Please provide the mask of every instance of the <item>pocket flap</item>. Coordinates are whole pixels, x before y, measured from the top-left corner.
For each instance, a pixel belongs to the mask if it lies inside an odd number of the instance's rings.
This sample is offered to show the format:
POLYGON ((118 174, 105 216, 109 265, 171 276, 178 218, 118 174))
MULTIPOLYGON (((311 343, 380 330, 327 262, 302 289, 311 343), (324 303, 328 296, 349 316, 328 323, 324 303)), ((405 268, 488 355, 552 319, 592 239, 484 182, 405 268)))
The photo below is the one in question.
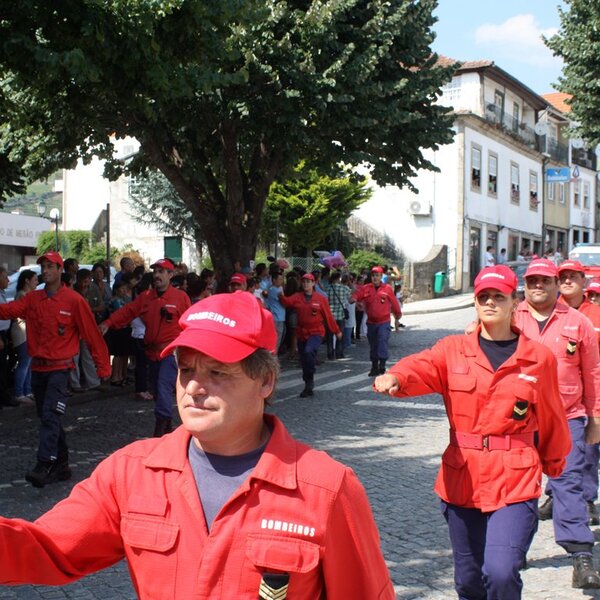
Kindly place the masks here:
POLYGON ((128 545, 135 548, 160 552, 165 552, 173 548, 179 531, 179 526, 178 524, 156 519, 133 516, 123 515, 121 521, 121 531, 124 542, 128 545))
POLYGON ((538 461, 537 452, 531 448, 523 448, 521 449, 515 449, 508 451, 504 454, 504 464, 509 467, 515 469, 521 469, 530 468, 536 465, 538 461))
POLYGON ((531 386, 523 383, 517 383, 514 387, 515 392, 515 396, 520 399, 526 400, 531 402, 534 395, 534 391, 531 386))
POLYGON ((318 545, 304 540, 254 534, 247 537, 246 548, 246 555, 253 564, 259 567, 274 569, 280 571, 298 573, 306 573, 316 568, 318 564, 320 554, 318 545))
POLYGON ((475 389, 476 383, 476 379, 475 375, 464 374, 466 375, 452 373, 450 379, 449 377, 448 386, 450 390, 461 391, 471 391, 475 389))

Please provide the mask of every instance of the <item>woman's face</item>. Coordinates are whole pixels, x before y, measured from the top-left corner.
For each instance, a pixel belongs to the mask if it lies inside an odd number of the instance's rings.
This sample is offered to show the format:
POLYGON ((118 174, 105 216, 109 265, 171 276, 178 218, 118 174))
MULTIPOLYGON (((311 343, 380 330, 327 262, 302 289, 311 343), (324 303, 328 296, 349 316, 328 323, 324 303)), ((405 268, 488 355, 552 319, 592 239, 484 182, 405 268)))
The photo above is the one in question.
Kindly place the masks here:
POLYGON ((28 280, 26 280, 26 287, 27 291, 31 291, 36 289, 38 285, 38 278, 37 274, 35 274, 28 280))
POLYGON ((475 306, 479 320, 485 325, 493 325, 510 324, 513 312, 517 304, 517 300, 506 294, 496 289, 490 288, 481 291, 475 298, 475 306))

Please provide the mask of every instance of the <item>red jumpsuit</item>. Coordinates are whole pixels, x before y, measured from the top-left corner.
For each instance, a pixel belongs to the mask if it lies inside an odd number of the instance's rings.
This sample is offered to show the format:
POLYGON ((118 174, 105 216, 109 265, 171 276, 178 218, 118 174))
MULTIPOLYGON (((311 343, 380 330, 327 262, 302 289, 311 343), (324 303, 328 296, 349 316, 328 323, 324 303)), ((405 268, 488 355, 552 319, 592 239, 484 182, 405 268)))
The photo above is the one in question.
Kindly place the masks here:
POLYGON ((87 343, 95 363, 98 376, 102 378, 110 376, 111 370, 107 347, 99 331, 88 303, 80 294, 63 285, 54 295, 48 296, 45 290, 35 290, 14 301, 0 306, 0 319, 10 319, 21 318, 26 320, 28 329, 27 334, 27 350, 32 359, 32 370, 42 372, 69 369, 73 367, 73 357, 79 353, 80 337, 87 343))
POLYGON ((287 308, 292 308, 296 310, 298 323, 296 331, 298 340, 305 341, 312 336, 317 336, 324 337, 325 331, 323 321, 325 321, 329 330, 334 334, 340 333, 340 329, 331 312, 327 299, 319 293, 313 292, 308 300, 303 292, 298 292, 290 296, 279 295, 279 299, 282 305, 287 308))
POLYGON ((186 293, 170 285, 162 295, 158 295, 155 289, 148 290, 137 296, 134 300, 112 314, 105 322, 109 327, 117 329, 124 327, 136 317, 140 317, 146 326, 144 341, 147 357, 153 361, 159 361, 161 351, 180 334, 181 329, 178 322, 180 317, 191 305, 190 299, 186 293))
POLYGON ((276 417, 264 415, 273 432, 255 470, 225 504, 208 532, 194 476, 187 458, 190 435, 182 426, 171 435, 132 443, 104 460, 89 478, 76 486, 70 496, 33 523, 17 519, 0 519, 0 581, 5 584, 36 583, 61 585, 106 567, 126 557, 136 592, 141 600, 256 600, 264 572, 289 573, 289 600, 394 600, 395 594, 381 551, 378 533, 364 489, 351 469, 293 439, 276 417))
POLYGON ((555 359, 547 348, 520 335, 516 353, 494 373, 480 346, 477 334, 450 336, 439 341, 432 349, 404 358, 388 371, 396 377, 400 385, 399 397, 423 395, 434 392, 443 395, 451 431, 460 434, 473 435, 473 447, 480 441, 479 448, 460 447, 452 442, 444 453, 435 486, 436 493, 445 501, 458 506, 476 508, 484 512, 494 511, 506 505, 539 497, 541 493, 541 472, 554 477, 562 472, 571 445, 569 431, 558 392, 555 359), (504 450, 481 448, 482 436, 502 436, 537 432, 540 438, 536 448, 532 443, 504 450))
POLYGON ((363 303, 367 314, 367 323, 379 324, 384 323, 389 323, 390 319, 390 314, 393 313, 396 319, 400 319, 401 315, 401 311, 399 303, 390 285, 383 283, 376 287, 372 284, 365 284, 352 295, 356 301, 363 303))

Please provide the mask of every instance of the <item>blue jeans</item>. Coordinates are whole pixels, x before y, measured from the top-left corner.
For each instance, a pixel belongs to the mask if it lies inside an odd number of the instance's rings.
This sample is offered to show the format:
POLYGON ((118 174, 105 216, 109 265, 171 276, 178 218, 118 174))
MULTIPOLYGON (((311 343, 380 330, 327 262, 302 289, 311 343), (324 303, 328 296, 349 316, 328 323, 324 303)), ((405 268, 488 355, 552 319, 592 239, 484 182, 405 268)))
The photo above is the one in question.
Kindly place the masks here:
POLYGON ((163 359, 158 361, 149 361, 149 369, 151 389, 155 400, 155 416, 158 418, 172 418, 172 411, 175 387, 177 378, 177 367, 174 354, 170 354, 163 359))
POLYGON ((316 369, 316 359, 318 350, 322 341, 322 336, 314 335, 303 341, 298 340, 298 350, 303 373, 303 381, 312 380, 316 369))
POLYGON ((31 358, 28 354, 27 349, 27 343, 25 342, 15 347, 18 361, 15 371, 15 395, 17 398, 28 395, 32 393, 31 374, 31 358))

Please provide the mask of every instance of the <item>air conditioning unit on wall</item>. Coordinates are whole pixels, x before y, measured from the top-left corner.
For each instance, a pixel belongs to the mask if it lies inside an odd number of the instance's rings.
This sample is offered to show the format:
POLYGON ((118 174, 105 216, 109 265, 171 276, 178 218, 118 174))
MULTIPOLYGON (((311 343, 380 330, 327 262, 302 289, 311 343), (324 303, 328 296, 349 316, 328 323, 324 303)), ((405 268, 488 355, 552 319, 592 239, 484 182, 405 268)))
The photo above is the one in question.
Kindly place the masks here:
POLYGON ((432 208, 430 202, 423 200, 414 200, 410 202, 408 210, 409 214, 416 216, 430 216, 432 208))

